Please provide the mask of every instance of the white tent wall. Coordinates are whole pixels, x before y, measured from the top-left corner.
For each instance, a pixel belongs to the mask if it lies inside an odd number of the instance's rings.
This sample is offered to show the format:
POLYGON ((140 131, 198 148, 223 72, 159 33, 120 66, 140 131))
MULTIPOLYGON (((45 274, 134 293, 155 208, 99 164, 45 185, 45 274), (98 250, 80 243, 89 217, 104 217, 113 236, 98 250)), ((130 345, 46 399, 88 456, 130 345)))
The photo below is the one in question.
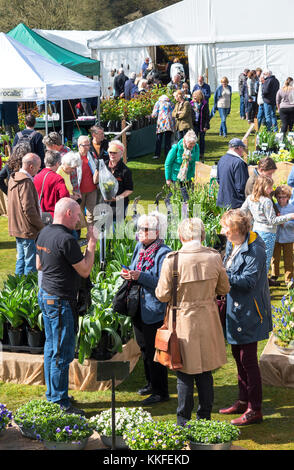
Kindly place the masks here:
MULTIPOLYGON (((294 29, 293 25, 294 7, 294 0, 279 0, 279 10, 283 15, 283 20, 277 21, 276 9, 277 5, 275 0, 247 0, 245 4, 239 0, 184 0, 127 24, 109 31, 103 35, 88 41, 88 47, 100 52, 104 51, 111 55, 115 49, 118 56, 120 49, 126 58, 126 63, 130 63, 128 56, 129 50, 136 51, 144 58, 147 47, 178 44, 188 46, 188 53, 191 87, 196 83, 198 74, 205 74, 205 69, 208 68, 208 80, 213 91, 219 83, 222 76, 227 76, 234 91, 237 91, 238 75, 246 68, 252 69, 258 66, 262 68, 269 68, 282 84, 288 75, 294 76, 294 29)), ((109 64, 106 53, 102 59, 109 64)), ((116 67, 116 63, 112 63, 109 68, 116 67)))
POLYGON ((114 77, 111 77, 110 71, 114 69, 118 70, 122 66, 124 69, 125 75, 129 76, 131 72, 140 73, 141 67, 144 60, 149 54, 148 48, 126 48, 124 49, 103 49, 99 51, 92 50, 92 57, 100 61, 100 74, 102 94, 103 97, 109 97, 109 91, 108 87, 113 87, 113 83, 114 77))

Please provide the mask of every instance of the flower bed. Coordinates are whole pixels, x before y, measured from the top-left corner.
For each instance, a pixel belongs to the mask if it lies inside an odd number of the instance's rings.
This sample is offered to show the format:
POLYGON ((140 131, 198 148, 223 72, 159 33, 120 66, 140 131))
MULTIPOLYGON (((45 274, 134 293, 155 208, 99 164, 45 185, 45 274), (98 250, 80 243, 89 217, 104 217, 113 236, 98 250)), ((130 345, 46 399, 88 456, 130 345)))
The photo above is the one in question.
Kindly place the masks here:
POLYGON ((272 306, 273 314, 272 312, 273 322, 273 332, 276 338, 275 343, 281 348, 294 348, 294 290, 289 288, 288 294, 283 296, 279 307, 272 306))
POLYGON ((12 414, 12 412, 8 410, 5 404, 0 403, 0 433, 9 425, 13 417, 12 414))
MULTIPOLYGON (((115 434, 118 436, 122 436, 128 430, 135 429, 137 426, 147 422, 153 422, 152 416, 149 412, 145 411, 141 407, 137 408, 128 408, 122 407, 120 408, 116 408, 115 413, 115 434)), ((97 415, 90 418, 90 423, 94 425, 97 432, 101 435, 108 436, 112 436, 112 410, 110 409, 105 411, 104 411, 97 415)))

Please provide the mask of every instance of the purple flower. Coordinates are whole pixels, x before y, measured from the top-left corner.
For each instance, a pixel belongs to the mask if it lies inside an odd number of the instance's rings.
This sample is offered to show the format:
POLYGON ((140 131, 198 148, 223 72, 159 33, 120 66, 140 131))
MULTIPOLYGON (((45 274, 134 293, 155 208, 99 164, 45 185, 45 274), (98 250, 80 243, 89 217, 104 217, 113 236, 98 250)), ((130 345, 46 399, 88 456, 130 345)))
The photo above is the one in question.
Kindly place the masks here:
POLYGON ((56 427, 56 433, 60 433, 61 431, 62 430, 58 427, 57 429, 56 427))

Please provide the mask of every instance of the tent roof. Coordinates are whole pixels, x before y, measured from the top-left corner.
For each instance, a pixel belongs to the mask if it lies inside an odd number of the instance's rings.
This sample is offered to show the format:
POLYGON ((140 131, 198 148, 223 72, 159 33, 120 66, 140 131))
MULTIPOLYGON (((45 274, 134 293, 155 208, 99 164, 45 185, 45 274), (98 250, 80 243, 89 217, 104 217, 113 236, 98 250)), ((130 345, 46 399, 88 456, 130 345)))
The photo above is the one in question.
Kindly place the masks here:
POLYGON ((100 90, 100 82, 92 80, 61 65, 39 54, 12 38, 0 32, 0 60, 3 65, 0 76, 0 101, 34 101, 46 99, 49 100, 59 100, 92 97, 99 96, 100 90))
POLYGON ((34 27, 34 31, 41 36, 49 40, 53 43, 77 54, 87 57, 91 58, 91 49, 89 49, 87 45, 87 41, 93 38, 97 38, 105 34, 108 31, 87 31, 65 30, 49 30, 35 29, 34 27))
POLYGON ((188 44, 199 44, 280 39, 294 39, 293 19, 294 7, 293 0, 279 0, 279 12, 283 12, 283 21, 277 21, 274 13, 277 5, 274 0, 266 1, 247 0, 246 3, 234 0, 184 0, 107 32, 100 37, 88 40, 88 46, 92 49, 118 49, 130 47, 145 47, 159 45, 188 44))
POLYGON ((21 23, 6 34, 15 39, 36 52, 68 68, 84 75, 99 75, 99 62, 95 60, 82 56, 57 45, 41 36, 29 28, 25 24, 21 23))

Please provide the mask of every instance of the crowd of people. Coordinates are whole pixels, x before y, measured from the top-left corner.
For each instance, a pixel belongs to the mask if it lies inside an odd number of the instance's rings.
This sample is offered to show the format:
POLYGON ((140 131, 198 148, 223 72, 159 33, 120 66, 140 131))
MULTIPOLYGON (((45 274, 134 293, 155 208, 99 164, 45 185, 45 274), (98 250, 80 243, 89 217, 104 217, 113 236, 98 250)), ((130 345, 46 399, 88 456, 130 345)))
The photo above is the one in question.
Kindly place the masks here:
MULTIPOLYGON (((129 267, 122 269, 121 278, 140 285, 139 306, 133 321, 135 336, 142 355, 146 383, 137 392, 144 397, 142 405, 152 405, 169 400, 167 368, 155 360, 155 335, 165 320, 171 328, 172 316, 174 261, 177 257, 177 298, 176 329, 183 365, 176 371, 178 396, 177 423, 182 426, 191 419, 194 406, 194 381, 198 391, 198 407, 196 413, 198 419, 210 419, 214 401, 213 371, 227 362, 225 341, 230 344, 237 371, 238 393, 234 404, 225 403, 219 414, 241 414, 230 423, 239 426, 262 422, 262 384, 257 353, 258 342, 267 338, 272 329, 270 286, 279 285, 281 251, 284 258, 286 283, 293 281, 294 208, 290 186, 294 187, 294 173, 289 175, 288 185, 274 187, 272 178, 278 167, 270 157, 262 158, 251 176, 243 156, 246 147, 242 139, 232 138, 226 154, 221 157, 217 165, 218 196, 216 204, 226 209, 221 219, 222 232, 226 239, 226 249, 223 255, 214 249, 203 245, 205 228, 200 218, 186 218, 178 224, 178 234, 182 247, 175 253, 166 243, 167 217, 157 211, 139 217, 137 224, 137 242, 129 267), (216 296, 226 296, 226 321, 222 326, 216 296)), ((44 351, 44 364, 47 400, 57 403, 67 412, 84 413, 72 405, 68 392, 69 365, 74 358, 78 291, 81 278, 88 279, 93 266, 98 235, 94 225, 94 209, 98 202, 108 203, 111 208, 114 222, 119 218, 118 206, 122 207, 122 218, 126 217, 129 200, 134 188, 131 169, 123 162, 124 146, 119 140, 106 141, 103 129, 96 125, 90 128, 90 135, 79 135, 77 153, 64 145, 59 134, 53 131, 44 137, 34 129, 35 121, 33 115, 27 115, 25 130, 16 132, 11 156, 0 174, 0 187, 8 196, 8 233, 16 239, 17 258, 15 272, 20 275, 39 270, 39 302, 43 315, 46 339, 44 351), (111 200, 104 200, 98 188, 101 162, 118 183, 118 191, 111 200), (82 227, 87 227, 87 249, 82 252, 79 242, 82 227), (50 214, 52 224, 45 223, 45 214, 50 214)), ((214 106, 209 110, 210 88, 201 75, 191 93, 185 78, 185 72, 176 59, 171 65, 169 86, 174 92, 175 106, 166 94, 160 97, 154 107, 152 117, 157 118, 155 158, 159 158, 164 139, 166 185, 191 184, 197 161, 204 158, 205 134, 210 126, 209 122, 218 110, 221 119, 220 136, 227 136, 226 120, 231 108, 232 90, 227 77, 223 77, 214 94, 214 106), (174 131, 177 137, 176 144, 171 142, 174 131)), ((256 115, 261 123, 264 118, 268 128, 276 130, 276 105, 283 123, 282 133, 292 129, 292 79, 288 79, 281 90, 277 80, 269 71, 247 70, 239 77, 240 117, 252 122, 256 115)), ((115 98, 129 99, 147 89, 149 80, 158 80, 152 61, 146 59, 142 67, 142 77, 139 82, 133 73, 128 79, 121 69, 114 79, 115 98)))

